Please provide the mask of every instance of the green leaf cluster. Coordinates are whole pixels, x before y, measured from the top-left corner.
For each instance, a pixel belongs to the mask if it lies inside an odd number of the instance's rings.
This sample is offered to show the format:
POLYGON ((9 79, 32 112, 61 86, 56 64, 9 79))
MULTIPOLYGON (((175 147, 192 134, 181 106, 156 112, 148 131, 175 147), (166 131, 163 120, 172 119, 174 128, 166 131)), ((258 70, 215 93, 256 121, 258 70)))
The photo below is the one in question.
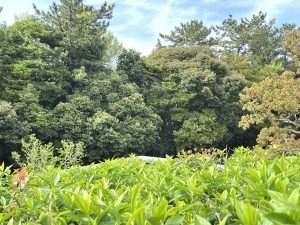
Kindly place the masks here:
POLYGON ((245 79, 241 76, 231 73, 227 65, 220 60, 216 59, 214 54, 208 47, 202 46, 191 46, 187 47, 176 47, 162 48, 153 52, 150 56, 146 58, 146 64, 150 67, 157 71, 154 76, 162 78, 153 84, 150 93, 149 102, 157 111, 163 120, 164 123, 162 131, 166 136, 162 138, 162 147, 167 146, 171 149, 180 149, 198 147, 204 147, 221 146, 223 142, 228 142, 235 135, 239 133, 237 123, 241 114, 241 107, 239 103, 239 93, 246 85, 245 79), (170 140, 174 143, 169 146, 168 145, 170 140))
POLYGON ((72 223, 87 224, 141 224, 145 225, 182 224, 300 224, 299 159, 298 155, 276 158, 265 158, 260 149, 252 150, 239 147, 230 158, 223 158, 224 167, 220 169, 215 166, 222 161, 220 157, 210 158, 205 154, 187 155, 177 158, 168 158, 163 161, 144 161, 135 157, 107 160, 97 165, 92 165, 85 167, 74 166, 66 170, 50 167, 42 168, 41 172, 29 171, 29 181, 24 190, 17 189, 14 193, 10 190, 10 180, 12 176, 9 171, 2 166, 0 173, 0 186, 1 190, 0 209, 0 222, 6 224, 10 223, 35 224, 68 224, 72 223))

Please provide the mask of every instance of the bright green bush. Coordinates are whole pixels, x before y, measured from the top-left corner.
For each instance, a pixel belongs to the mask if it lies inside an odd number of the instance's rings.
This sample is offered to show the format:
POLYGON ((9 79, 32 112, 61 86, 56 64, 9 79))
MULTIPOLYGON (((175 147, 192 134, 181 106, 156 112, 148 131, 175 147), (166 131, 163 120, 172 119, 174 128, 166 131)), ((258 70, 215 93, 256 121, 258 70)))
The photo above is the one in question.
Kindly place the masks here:
POLYGON ((28 171, 29 182, 23 191, 12 192, 10 188, 10 181, 11 175, 2 167, 0 174, 1 182, 0 223, 7 224, 99 224, 174 225, 186 224, 190 225, 227 224, 263 225, 280 224, 300 224, 300 156, 281 157, 272 159, 264 158, 260 152, 254 152, 249 149, 239 148, 231 157, 227 158, 214 157, 210 158, 205 154, 190 155, 186 154, 176 159, 168 158, 164 161, 144 161, 134 157, 108 160, 98 165, 91 165, 87 167, 74 166, 66 170, 49 166, 38 173, 28 171), (222 162, 224 165, 223 169, 217 168, 216 164, 222 162))
POLYGON ((39 171, 40 169, 50 165, 53 166, 59 165, 63 168, 67 168, 75 165, 79 165, 84 154, 84 145, 82 142, 74 143, 70 141, 61 140, 62 148, 56 149, 51 142, 44 144, 38 139, 34 135, 30 135, 27 139, 21 139, 23 157, 16 151, 12 152, 12 158, 21 166, 26 163, 30 169, 35 171, 39 171))

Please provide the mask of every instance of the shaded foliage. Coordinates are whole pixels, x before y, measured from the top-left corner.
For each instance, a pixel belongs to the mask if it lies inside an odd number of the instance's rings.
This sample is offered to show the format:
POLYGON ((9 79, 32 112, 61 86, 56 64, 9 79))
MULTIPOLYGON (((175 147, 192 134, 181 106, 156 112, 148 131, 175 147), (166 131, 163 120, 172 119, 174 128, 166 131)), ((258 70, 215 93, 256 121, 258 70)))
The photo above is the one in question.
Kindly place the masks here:
POLYGON ((40 91, 40 96, 39 103, 47 107, 52 107, 64 99, 66 95, 70 90, 71 75, 60 59, 60 55, 45 42, 51 42, 52 36, 47 25, 38 21, 35 17, 29 16, 17 22, 11 26, 4 29, 3 45, 1 46, 3 67, 2 65, 1 69, 4 88, 1 93, 1 98, 13 102, 18 102, 20 93, 29 84, 33 85, 36 89, 40 91))
POLYGON ((0 101, 0 160, 2 163, 5 159, 8 160, 9 158, 9 154, 12 148, 16 147, 19 143, 20 142, 20 138, 24 133, 24 129, 22 125, 22 123, 18 117, 12 105, 8 102, 1 100, 0 101))
POLYGON ((154 52, 146 59, 147 65, 161 71, 157 77, 161 77, 161 81, 153 87, 149 103, 155 107, 164 122, 162 133, 162 148, 176 149, 185 148, 218 146, 232 138, 234 133, 238 132, 237 122, 241 113, 241 107, 239 103, 238 93, 244 88, 246 83, 242 76, 232 74, 228 69, 226 64, 215 58, 211 50, 207 47, 195 46, 190 47, 164 48, 154 52))
POLYGON ((76 141, 81 141, 85 143, 89 160, 98 160, 104 157, 119 156, 128 154, 131 152, 144 153, 152 149, 157 141, 159 128, 161 123, 160 119, 149 107, 145 105, 143 97, 138 91, 137 86, 128 82, 125 78, 117 74, 112 74, 109 76, 103 74, 102 78, 90 82, 87 89, 78 94, 71 96, 69 101, 65 103, 61 103, 53 110, 52 126, 52 130, 55 131, 54 140, 64 139, 76 141))

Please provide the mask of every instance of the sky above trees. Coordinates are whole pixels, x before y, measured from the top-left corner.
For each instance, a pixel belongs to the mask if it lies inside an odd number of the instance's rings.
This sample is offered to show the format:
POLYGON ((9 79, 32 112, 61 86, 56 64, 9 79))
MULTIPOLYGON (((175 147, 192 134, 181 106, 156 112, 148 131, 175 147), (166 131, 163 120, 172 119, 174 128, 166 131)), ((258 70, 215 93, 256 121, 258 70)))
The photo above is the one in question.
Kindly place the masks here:
MULTIPOLYGON (((297 14, 300 10, 300 1, 296 0, 203 0, 108 0, 108 2, 116 4, 111 22, 110 30, 116 35, 120 42, 122 42, 126 48, 133 48, 141 52, 146 55, 154 48, 159 33, 167 33, 180 23, 184 23, 192 19, 202 20, 206 26, 219 24, 231 14, 238 19, 242 17, 248 17, 253 14, 262 11, 267 13, 269 18, 276 18, 276 22, 280 27, 283 22, 300 24, 300 19, 297 14)), ((0 6, 3 6, 3 11, 0 17, 0 21, 5 21, 9 24, 13 23, 15 17, 27 13, 34 13, 32 5, 34 3, 41 9, 46 10, 52 1, 46 0, 0 0, 0 6)), ((86 0, 85 2, 97 6, 101 5, 104 1, 102 0, 86 0)))

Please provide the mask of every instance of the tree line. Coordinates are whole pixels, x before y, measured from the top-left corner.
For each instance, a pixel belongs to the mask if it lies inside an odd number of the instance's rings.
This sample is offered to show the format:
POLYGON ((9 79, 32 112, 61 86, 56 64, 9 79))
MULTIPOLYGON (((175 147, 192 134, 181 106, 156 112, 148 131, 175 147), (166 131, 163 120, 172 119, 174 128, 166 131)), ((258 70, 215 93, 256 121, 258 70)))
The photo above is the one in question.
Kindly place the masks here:
POLYGON ((97 161, 110 157, 126 156, 131 153, 161 156, 172 154, 183 149, 220 148, 233 148, 239 146, 253 146, 257 144, 264 148, 274 151, 293 151, 300 149, 300 81, 299 76, 300 44, 300 31, 295 24, 284 24, 280 27, 275 26, 275 19, 267 20, 266 13, 260 12, 250 18, 235 19, 231 14, 221 24, 211 27, 205 26, 202 21, 194 20, 180 24, 168 34, 161 34, 151 54, 145 57, 133 49, 124 49, 117 39, 109 30, 109 22, 112 16, 114 6, 104 3, 98 8, 87 4, 82 0, 60 0, 49 7, 48 11, 41 11, 34 5, 36 14, 20 18, 12 25, 0 24, 0 161, 12 162, 11 153, 14 150, 20 151, 23 142, 32 139, 32 133, 44 143, 50 143, 59 148, 63 140, 84 144, 85 162, 97 161))

